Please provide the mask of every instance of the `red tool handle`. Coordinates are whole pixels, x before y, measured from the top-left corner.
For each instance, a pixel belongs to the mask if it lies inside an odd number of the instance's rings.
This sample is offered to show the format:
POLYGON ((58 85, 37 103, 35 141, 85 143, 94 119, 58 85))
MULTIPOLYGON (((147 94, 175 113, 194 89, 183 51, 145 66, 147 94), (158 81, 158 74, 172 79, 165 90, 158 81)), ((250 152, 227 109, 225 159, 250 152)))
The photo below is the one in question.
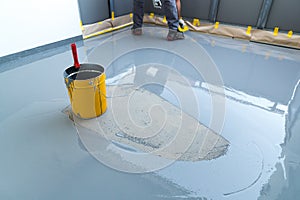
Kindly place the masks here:
POLYGON ((74 61, 74 66, 77 70, 80 66, 79 61, 78 62, 78 57, 76 45, 74 42, 72 45, 71 43, 71 47, 74 61))

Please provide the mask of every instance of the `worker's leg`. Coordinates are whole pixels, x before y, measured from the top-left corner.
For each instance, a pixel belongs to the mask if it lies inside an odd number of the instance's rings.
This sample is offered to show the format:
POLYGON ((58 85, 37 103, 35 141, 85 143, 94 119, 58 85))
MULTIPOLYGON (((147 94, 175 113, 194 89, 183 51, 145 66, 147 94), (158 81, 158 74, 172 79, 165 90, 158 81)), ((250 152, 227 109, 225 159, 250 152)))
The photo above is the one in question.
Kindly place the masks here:
POLYGON ((132 29, 141 28, 143 24, 144 8, 144 0, 134 0, 133 11, 133 21, 134 23, 132 29))
POLYGON ((181 28, 182 29, 184 29, 185 23, 182 18, 181 15, 181 0, 176 0, 176 4, 178 13, 179 25, 181 28))
POLYGON ((173 40, 184 39, 184 37, 183 33, 178 31, 178 24, 179 26, 178 18, 178 14, 176 4, 176 0, 164 0, 164 1, 163 5, 166 17, 168 22, 169 32, 167 36, 167 40, 171 41, 173 40))
POLYGON ((176 4, 175 1, 177 0, 164 0, 163 6, 167 21, 168 21, 168 25, 169 29, 176 30, 177 30, 178 26, 178 16, 176 4))
POLYGON ((181 1, 180 0, 176 0, 176 4, 178 15, 178 19, 182 18, 181 17, 181 1))

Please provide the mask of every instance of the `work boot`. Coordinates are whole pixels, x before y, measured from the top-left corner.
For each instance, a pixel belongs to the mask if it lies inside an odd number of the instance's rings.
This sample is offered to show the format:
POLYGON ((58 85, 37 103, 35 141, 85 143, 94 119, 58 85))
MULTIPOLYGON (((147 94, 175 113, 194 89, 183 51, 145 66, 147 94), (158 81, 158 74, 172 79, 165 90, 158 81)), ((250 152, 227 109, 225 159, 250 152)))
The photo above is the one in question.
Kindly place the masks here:
POLYGON ((132 34, 137 36, 142 35, 142 28, 136 28, 132 29, 132 34))
POLYGON ((167 39, 168 41, 172 41, 177 40, 184 39, 184 35, 183 32, 178 31, 180 30, 175 30, 169 29, 168 36, 167 34, 167 39))

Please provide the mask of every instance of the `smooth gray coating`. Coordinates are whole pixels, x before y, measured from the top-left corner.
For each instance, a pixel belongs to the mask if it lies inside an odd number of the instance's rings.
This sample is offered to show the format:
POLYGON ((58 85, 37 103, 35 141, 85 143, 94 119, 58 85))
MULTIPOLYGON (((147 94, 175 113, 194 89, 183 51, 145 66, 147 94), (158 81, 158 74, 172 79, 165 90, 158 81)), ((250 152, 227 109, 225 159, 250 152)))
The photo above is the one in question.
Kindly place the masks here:
POLYGON ((11 69, 15 67, 15 63, 17 63, 19 59, 26 58, 24 59, 22 61, 24 65, 27 61, 31 63, 33 59, 32 56, 31 56, 31 60, 27 60, 27 56, 34 55, 38 58, 36 59, 41 59, 41 56, 46 57, 53 55, 53 49, 60 49, 60 53, 66 50, 66 46, 64 45, 67 45, 71 43, 77 43, 77 46, 82 46, 83 44, 82 40, 83 40, 82 34, 78 36, 74 37, 48 44, 34 48, 19 52, 0 57, 0 63, 2 66, 0 70, 0 72, 4 71, 8 69, 11 69), (50 50, 50 51, 47 50, 51 49, 50 50))
MULTIPOLYGON (((0 199, 25 200, 42 199, 182 199, 251 200, 255 199, 270 200, 278 199, 293 200, 300 196, 300 163, 300 136, 300 104, 300 51, 289 49, 252 43, 191 32, 186 33, 186 40, 170 42, 166 41, 167 29, 155 27, 145 28, 143 36, 132 36, 129 28, 116 33, 111 33, 84 41, 84 46, 78 48, 79 62, 97 63, 106 66, 107 78, 111 82, 128 69, 133 60, 141 62, 159 62, 180 72, 184 78, 192 84, 200 110, 199 122, 209 127, 212 112, 211 98, 218 93, 208 93, 209 84, 188 64, 173 62, 177 60, 164 59, 164 54, 157 54, 157 60, 147 60, 150 51, 142 48, 155 42, 164 52, 179 48, 198 60, 200 66, 209 57, 218 69, 223 79, 226 102, 226 109, 224 125, 220 134, 230 142, 230 147, 226 155, 214 160, 194 162, 178 161, 163 169, 148 174, 137 174, 123 173, 105 166, 91 156, 78 138, 77 132, 79 131, 62 111, 69 103, 68 97, 63 78, 63 71, 73 64, 71 51, 61 52, 24 65, 20 62, 18 67, 0 73, 0 156, 1 160, 0 171, 0 199), (138 57, 124 55, 122 62, 113 62, 118 61, 115 53, 123 49, 129 49, 132 39, 141 44, 138 57), (199 47, 199 51, 191 51, 191 45, 184 45, 192 41, 199 47), (108 43, 113 44, 103 48, 108 43)), ((161 96, 173 103, 174 99, 169 93, 163 92, 161 96)), ((195 107, 190 107, 189 113, 193 111, 195 107)), ((109 145, 120 146, 114 142, 109 145)), ((187 96, 186 103, 190 100, 187 96)))

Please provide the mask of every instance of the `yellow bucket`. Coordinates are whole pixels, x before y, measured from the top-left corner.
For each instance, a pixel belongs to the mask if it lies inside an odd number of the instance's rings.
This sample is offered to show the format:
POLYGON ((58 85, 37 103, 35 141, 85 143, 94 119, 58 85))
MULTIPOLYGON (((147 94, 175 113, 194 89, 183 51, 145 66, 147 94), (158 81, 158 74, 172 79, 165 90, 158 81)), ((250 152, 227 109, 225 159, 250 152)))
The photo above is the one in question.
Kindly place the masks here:
POLYGON ((102 66, 95 64, 80 64, 80 68, 75 68, 74 66, 67 68, 64 72, 64 78, 65 82, 68 92, 73 113, 78 117, 83 119, 87 119, 94 118, 99 116, 105 112, 107 108, 106 97, 106 88, 105 81, 106 77, 102 66))

